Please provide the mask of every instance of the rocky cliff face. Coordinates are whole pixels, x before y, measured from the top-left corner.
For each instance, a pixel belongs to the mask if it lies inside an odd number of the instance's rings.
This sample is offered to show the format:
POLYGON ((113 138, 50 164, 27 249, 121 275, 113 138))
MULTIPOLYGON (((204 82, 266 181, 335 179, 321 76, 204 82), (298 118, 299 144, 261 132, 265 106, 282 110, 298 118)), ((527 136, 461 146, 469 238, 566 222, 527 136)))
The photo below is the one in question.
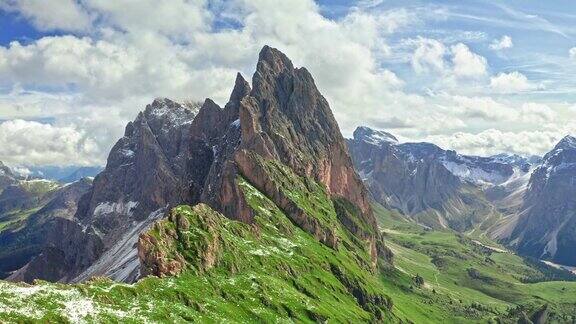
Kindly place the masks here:
POLYGON ((199 199, 206 167, 211 161, 211 149, 206 147, 194 148, 190 146, 192 121, 198 112, 198 106, 187 107, 168 99, 157 99, 126 126, 124 135, 111 150, 106 167, 94 180, 93 187, 81 200, 75 217, 88 234, 80 240, 87 242, 83 248, 63 251, 72 264, 69 276, 75 281, 81 281, 91 276, 106 275, 118 280, 131 281, 138 277, 138 264, 135 245, 139 232, 133 229, 142 230, 159 218, 167 207, 182 203, 192 203, 199 199))
MULTIPOLYGON (((253 89, 239 74, 228 104, 222 109, 210 101, 206 101, 192 125, 192 142, 195 147, 211 147, 213 152, 211 165, 207 174, 200 200, 230 218, 249 223, 253 222, 254 210, 249 207, 237 181, 241 176, 254 185, 282 209, 293 222, 325 244, 334 248, 338 248, 338 238, 333 229, 311 215, 311 211, 296 201, 287 188, 293 185, 277 175, 294 172, 295 176, 288 178, 303 177, 320 183, 334 199, 341 199, 356 207, 355 213, 343 213, 339 216, 351 232, 364 242, 372 258, 372 267, 376 266, 378 253, 391 257, 385 247, 376 228, 376 223, 369 204, 367 191, 355 172, 343 138, 327 103, 317 89, 311 76, 304 68, 295 68, 287 57, 277 50, 266 46, 262 49, 252 82, 253 89)), ((145 263, 154 264, 147 253, 141 254, 147 256, 145 263)))
POLYGON ((52 259, 66 265, 66 271, 51 271, 50 280, 81 281, 94 276, 107 276, 124 281, 135 281, 141 273, 137 250, 138 235, 176 205, 204 203, 227 217, 250 224, 254 221, 254 209, 249 207, 237 181, 242 177, 254 184, 284 210, 293 222, 327 245, 337 250, 339 238, 333 227, 311 216, 312 209, 294 200, 284 188, 288 183, 278 181, 277 172, 294 172, 293 178, 304 177, 311 183, 319 183, 333 199, 347 208, 339 208, 339 219, 365 246, 372 259, 372 269, 378 262, 378 253, 390 257, 389 251, 384 246, 368 201, 368 192, 355 172, 344 141, 327 102, 317 89, 309 72, 303 68, 295 68, 287 57, 276 49, 263 47, 252 82, 253 88, 238 74, 229 102, 222 108, 209 99, 192 109, 168 99, 157 99, 127 125, 124 136, 116 143, 109 155, 106 167, 94 180, 92 188, 80 200, 72 223, 62 223, 59 230, 61 244, 52 244, 53 250, 45 252, 35 263, 39 266, 49 264, 52 259))
MULTIPOLYGON (((273 198, 274 202, 285 210, 295 210, 287 215, 301 226, 308 221, 304 211, 292 208, 283 195, 267 174, 265 161, 270 160, 278 161, 292 169, 297 175, 311 178, 324 185, 332 196, 345 199, 359 208, 359 218, 372 232, 349 227, 355 234, 369 241, 376 258, 375 246, 377 241, 376 223, 369 204, 367 191, 355 171, 343 138, 327 102, 317 89, 309 72, 303 68, 294 68, 291 61, 282 53, 269 47, 263 47, 253 79, 253 88, 249 95, 241 100, 239 109, 240 143, 234 155, 234 161, 240 173, 268 196, 273 198)), ((309 230, 314 233, 319 233, 319 240, 333 241, 329 230, 312 224, 309 230)))
POLYGON ((507 225, 509 231, 500 231, 496 236, 503 239, 516 248, 521 253, 567 265, 576 265, 576 256, 574 252, 576 245, 575 232, 576 234, 576 138, 568 135, 556 145, 553 150, 545 155, 542 163, 531 175, 527 191, 520 211, 515 215, 510 217, 510 221, 507 225))
POLYGON ((529 173, 531 165, 527 159, 518 156, 500 155, 488 158, 462 155, 452 151, 447 151, 429 143, 399 143, 392 134, 360 126, 354 133, 354 137, 347 141, 355 166, 365 182, 375 200, 387 206, 397 209, 420 223, 432 227, 448 227, 458 230, 465 230, 493 215, 495 200, 502 199, 504 188, 511 181, 529 173))

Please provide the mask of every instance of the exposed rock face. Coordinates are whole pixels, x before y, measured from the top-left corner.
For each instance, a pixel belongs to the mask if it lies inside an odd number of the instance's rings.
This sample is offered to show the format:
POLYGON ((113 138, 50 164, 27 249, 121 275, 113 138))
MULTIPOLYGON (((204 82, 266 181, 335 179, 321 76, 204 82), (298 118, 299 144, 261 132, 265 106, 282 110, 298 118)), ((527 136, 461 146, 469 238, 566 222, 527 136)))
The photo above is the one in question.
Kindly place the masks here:
MULTIPOLYGON (((271 197, 275 197, 274 201, 289 214, 296 223, 307 228, 325 243, 336 245, 335 240, 329 229, 320 228, 300 210, 291 205, 269 178, 263 168, 262 160, 277 160, 294 170, 298 175, 309 177, 325 185, 332 196, 345 198, 360 208, 360 214, 371 229, 377 227, 369 205, 367 191, 355 172, 342 135, 326 101, 318 91, 311 76, 304 68, 296 69, 285 55, 267 46, 262 49, 253 79, 253 90, 239 74, 228 104, 222 110, 212 103, 203 106, 194 122, 192 133, 194 141, 213 148, 214 159, 206 180, 201 200, 231 218, 251 222, 252 212, 247 206, 235 181, 239 173, 271 197)), ((375 242, 375 232, 370 234, 358 233, 375 242)))
POLYGON ((87 238, 86 251, 65 251, 66 256, 74 260, 70 272, 71 276, 82 280, 88 276, 81 271, 87 271, 94 276, 107 274, 118 280, 128 281, 137 277, 138 264, 130 261, 136 257, 135 243, 139 233, 134 233, 133 229, 138 227, 142 230, 158 218, 156 211, 181 203, 191 203, 198 201, 206 171, 211 162, 211 149, 206 147, 192 147, 190 129, 198 107, 186 107, 168 99, 157 99, 139 114, 135 121, 128 124, 123 138, 119 140, 110 152, 106 167, 94 180, 93 189, 82 198, 76 216, 86 233, 95 233, 87 238), (114 260, 104 260, 106 251, 117 250, 114 260), (95 263, 105 264, 98 269, 86 269, 95 263), (132 267, 131 271, 118 271, 117 269, 126 268, 129 263, 132 267))
POLYGON ((257 153, 266 158, 273 158, 279 160, 293 169, 297 174, 309 176, 326 185, 330 193, 336 196, 345 197, 360 208, 367 215, 371 213, 366 190, 355 172, 347 150, 345 141, 341 134, 327 102, 315 86, 313 78, 305 68, 295 69, 289 59, 278 51, 269 47, 264 47, 260 54, 260 58, 253 79, 253 88, 250 97, 243 99, 240 111, 240 118, 242 129, 242 149, 247 149, 257 153))
MULTIPOLYGON (((485 196, 488 190, 504 189, 508 182, 530 172, 530 164, 527 159, 517 156, 500 155, 488 158, 460 155, 453 151, 447 151, 429 143, 410 143, 400 144, 394 136, 388 133, 371 129, 367 127, 360 127, 354 131, 354 138, 347 141, 355 166, 368 187, 375 200, 385 205, 399 210, 422 224, 433 227, 450 227, 457 230, 464 230, 483 220, 491 214, 494 208, 485 196)), ((502 198, 493 193, 494 200, 502 198)))
MULTIPOLYGON (((295 69, 289 59, 277 50, 266 46, 262 49, 253 79, 253 89, 239 74, 228 104, 222 109, 208 99, 193 122, 191 133, 192 147, 210 147, 212 152, 212 162, 206 178, 200 200, 230 218, 249 223, 253 221, 253 210, 249 208, 237 183, 237 179, 240 174, 272 199, 298 225, 329 246, 337 249, 338 239, 331 229, 325 227, 290 200, 271 177, 267 161, 277 161, 293 170, 297 175, 313 179, 324 185, 332 196, 342 198, 357 206, 363 227, 350 227, 354 234, 366 241, 375 265, 379 249, 383 253, 388 251, 381 242, 368 200, 367 191, 355 172, 343 138, 326 101, 318 91, 310 74, 303 68, 295 69)), ((155 264, 147 255, 143 263, 155 264)))
POLYGON ((541 165, 532 174, 522 207, 519 213, 513 218, 517 219, 515 223, 510 224, 514 229, 500 237, 517 248, 519 252, 539 258, 545 258, 557 263, 576 266, 576 256, 574 252, 576 245, 576 138, 568 135, 556 145, 553 150, 546 154, 541 165))

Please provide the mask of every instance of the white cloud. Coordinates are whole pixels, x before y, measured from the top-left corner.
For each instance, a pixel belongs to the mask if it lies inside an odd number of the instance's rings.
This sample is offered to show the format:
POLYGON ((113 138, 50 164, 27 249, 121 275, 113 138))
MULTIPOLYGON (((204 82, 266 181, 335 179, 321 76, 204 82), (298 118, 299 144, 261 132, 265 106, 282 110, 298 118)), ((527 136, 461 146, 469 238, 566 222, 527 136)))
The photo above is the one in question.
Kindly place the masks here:
POLYGON ((22 16, 32 22, 33 25, 40 30, 47 31, 54 30, 77 31, 86 31, 90 28, 94 18, 80 5, 74 0, 53 0, 49 1, 35 0, 5 0, 0 2, 0 10, 13 12, 17 12, 22 16))
POLYGON ((144 0, 128 0, 120 1, 98 0, 84 0, 84 4, 92 10, 98 12, 103 22, 107 26, 114 26, 126 31, 137 33, 156 32, 175 37, 191 38, 199 30, 205 30, 210 23, 211 15, 209 11, 204 8, 206 1, 202 0, 174 0, 166 1, 144 0))
MULTIPOLYGON (((54 118, 54 125, 25 122, 32 131, 47 128, 56 142, 62 136, 69 145, 51 150, 61 150, 85 163, 102 163, 114 141, 119 137, 125 124, 154 97, 165 96, 178 100, 211 97, 223 105, 229 95, 237 70, 249 78, 254 69, 258 51, 266 44, 279 48, 291 58, 296 66, 304 66, 312 73, 318 86, 329 102, 343 132, 348 135, 355 126, 362 124, 392 128, 403 137, 413 139, 434 136, 449 137, 453 132, 471 129, 479 132, 491 127, 506 127, 514 120, 533 128, 535 121, 550 121, 555 115, 543 107, 522 106, 523 102, 504 102, 464 92, 479 84, 483 91, 488 79, 488 61, 461 42, 462 38, 449 39, 434 35, 443 41, 421 37, 405 41, 402 53, 395 53, 394 34, 406 27, 421 23, 422 15, 439 16, 428 10, 363 10, 359 7, 338 19, 329 19, 321 15, 318 5, 312 0, 277 1, 263 0, 238 0, 207 2, 203 0, 136 1, 70 0, 68 10, 77 10, 86 17, 79 26, 66 26, 64 20, 43 24, 45 29, 78 30, 81 34, 46 37, 34 41, 0 46, 0 114, 6 119, 15 118, 31 120, 54 118), (417 78, 431 78, 423 86, 446 92, 446 96, 419 94, 414 83, 408 84, 398 76, 411 64, 417 78), (218 17, 224 17, 235 29, 213 25, 218 17), (400 66, 386 64, 387 60, 405 54, 400 66)), ((15 156, 13 144, 9 151, 0 149, 0 160, 17 159, 19 164, 26 160, 42 163, 67 163, 71 159, 65 154, 53 154, 32 145, 28 155, 24 146, 15 156)), ((39 9, 28 15, 11 0, 12 8, 34 23, 41 15, 39 9)), ((481 36, 469 31, 469 43, 481 36)), ((21 132, 12 126, 11 133, 21 132)), ((13 141, 14 145, 29 143, 13 141)), ((49 17, 59 17, 50 12, 49 17)))
POLYGON ((444 57, 446 53, 446 49, 443 43, 433 39, 419 38, 413 42, 416 44, 416 48, 412 56, 411 63, 414 70, 418 73, 432 71, 443 72, 445 68, 445 64, 444 57))
POLYGON ((572 59, 576 59, 576 47, 573 47, 569 49, 569 57, 572 59))
POLYGON ((519 72, 514 71, 509 73, 501 73, 495 76, 490 79, 490 86, 492 90, 498 93, 515 93, 529 91, 539 89, 543 86, 531 83, 526 76, 519 72))
POLYGON ((483 57, 471 51, 468 46, 462 43, 458 43, 458 44, 451 46, 451 51, 453 55, 452 61, 453 65, 453 71, 456 76, 463 77, 477 77, 485 75, 487 72, 487 60, 483 57))
POLYGON ((437 40, 420 37, 406 41, 407 45, 416 47, 411 57, 411 65, 416 73, 433 72, 439 73, 446 78, 477 78, 486 75, 488 64, 486 58, 471 51, 469 47, 462 43, 458 43, 447 48, 444 44, 437 40))
POLYGON ((512 48, 513 46, 512 38, 508 35, 504 35, 501 39, 496 39, 489 45, 490 49, 497 51, 501 50, 506 49, 512 48))
POLYGON ((522 120, 526 122, 539 123, 550 122, 554 120, 557 115, 550 107, 544 104, 528 102, 522 105, 521 110, 521 114, 522 120))
POLYGON ((42 123, 20 120, 13 120, 0 123, 0 155, 5 163, 19 165, 37 165, 64 164, 87 165, 97 164, 102 161, 94 155, 100 153, 95 142, 89 138, 87 138, 83 132, 71 126, 59 127, 42 123))
POLYGON ((513 120, 518 116, 518 112, 513 108, 496 101, 489 97, 470 97, 457 95, 451 96, 445 96, 442 97, 449 102, 446 104, 451 107, 452 111, 446 113, 455 113, 470 118, 477 118, 489 121, 513 120))
POLYGON ((515 153, 523 155, 540 155, 551 150, 558 141, 567 134, 560 131, 528 131, 510 132, 494 129, 489 129, 479 133, 459 132, 452 135, 435 135, 427 137, 425 140, 434 142, 443 148, 455 150, 462 153, 484 156, 492 155, 504 152, 515 153))

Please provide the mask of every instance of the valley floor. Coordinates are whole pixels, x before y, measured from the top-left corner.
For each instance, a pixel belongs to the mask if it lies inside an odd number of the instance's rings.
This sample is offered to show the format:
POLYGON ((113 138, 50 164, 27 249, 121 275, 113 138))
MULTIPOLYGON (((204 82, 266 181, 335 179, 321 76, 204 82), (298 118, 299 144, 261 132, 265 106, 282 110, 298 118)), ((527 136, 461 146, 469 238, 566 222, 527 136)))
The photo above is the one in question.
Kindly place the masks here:
MULTIPOLYGON (((401 318, 418 323, 425 323, 506 322, 516 322, 519 318, 548 313, 551 323, 573 323, 576 319, 576 281, 549 281, 551 276, 560 275, 542 263, 538 264, 518 256, 484 237, 480 240, 449 231, 428 231, 396 214, 375 206, 382 230, 387 234, 387 243, 394 253, 396 270, 384 276, 383 281, 394 303, 394 313, 401 318), (414 280, 416 276, 422 277, 424 283, 419 287, 414 280)), ((560 274, 569 277, 567 273, 560 274)))

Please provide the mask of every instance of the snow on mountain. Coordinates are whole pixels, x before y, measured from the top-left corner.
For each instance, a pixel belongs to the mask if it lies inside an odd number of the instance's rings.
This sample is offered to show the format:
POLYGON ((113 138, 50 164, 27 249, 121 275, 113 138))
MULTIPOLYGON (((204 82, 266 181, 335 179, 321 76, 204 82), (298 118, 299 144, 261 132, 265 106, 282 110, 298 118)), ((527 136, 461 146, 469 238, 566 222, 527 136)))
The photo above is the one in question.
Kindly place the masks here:
POLYGON ((398 139, 390 133, 383 131, 375 130, 368 127, 362 126, 357 128, 354 132, 354 138, 360 139, 368 143, 373 144, 378 146, 384 143, 394 143, 394 144, 398 143, 398 139))

